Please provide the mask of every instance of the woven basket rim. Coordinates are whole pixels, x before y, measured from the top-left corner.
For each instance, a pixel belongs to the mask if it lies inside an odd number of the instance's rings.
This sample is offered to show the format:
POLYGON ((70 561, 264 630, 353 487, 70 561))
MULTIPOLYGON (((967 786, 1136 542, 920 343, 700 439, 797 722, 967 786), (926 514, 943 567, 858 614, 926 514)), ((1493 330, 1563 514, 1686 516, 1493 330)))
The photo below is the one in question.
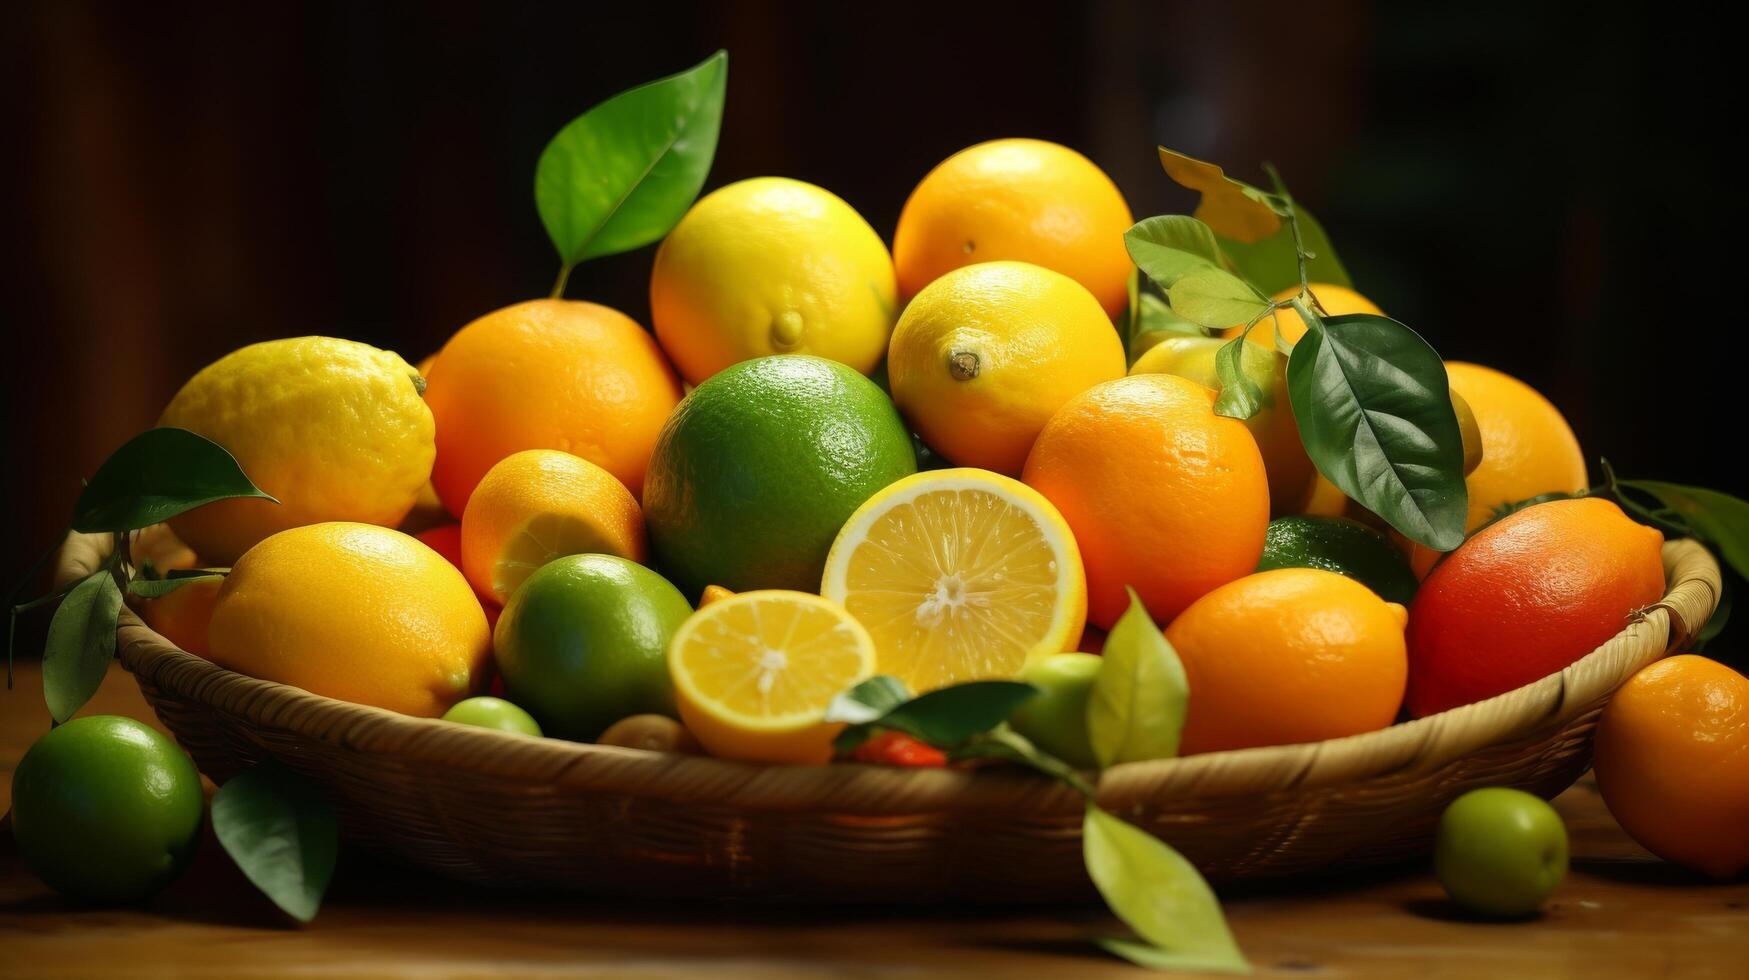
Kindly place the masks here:
MULTIPOLYGON (((940 810, 1031 813, 1042 817, 1079 811, 1081 798, 1066 786, 1011 767, 913 770, 842 762, 819 766, 765 765, 517 735, 349 703, 233 672, 174 646, 124 606, 117 637, 120 660, 143 683, 237 716, 257 728, 275 729, 363 754, 393 755, 401 762, 550 785, 556 790, 617 792, 691 802, 778 810, 825 809, 874 815, 940 810)), ((1207 799, 1274 792, 1426 772, 1485 747, 1530 738, 1601 704, 1619 685, 1650 660, 1644 651, 1675 649, 1692 637, 1715 610, 1721 589, 1719 565, 1700 543, 1686 539, 1664 544, 1667 594, 1610 640, 1566 669, 1494 698, 1368 733, 1319 742, 1235 750, 1114 766, 1097 775, 1098 801, 1117 811, 1165 796, 1207 799)), ((91 573, 111 550, 113 536, 73 533, 63 545, 56 566, 57 585, 91 573)), ((140 532, 136 555, 175 541, 166 527, 140 532)))

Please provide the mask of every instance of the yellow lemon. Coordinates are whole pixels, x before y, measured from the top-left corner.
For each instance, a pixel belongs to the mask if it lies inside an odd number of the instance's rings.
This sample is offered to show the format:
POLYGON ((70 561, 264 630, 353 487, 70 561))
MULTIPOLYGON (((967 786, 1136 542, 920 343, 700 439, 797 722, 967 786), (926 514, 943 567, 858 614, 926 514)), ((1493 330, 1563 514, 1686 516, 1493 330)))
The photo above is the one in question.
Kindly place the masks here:
POLYGON ((831 760, 833 739, 844 726, 825 722, 823 715, 834 696, 874 674, 876 652, 868 631, 838 604, 811 594, 782 590, 758 590, 723 598, 699 609, 682 624, 670 643, 668 663, 681 719, 708 752, 721 757, 768 763, 821 764, 831 760))
POLYGON ((908 304, 892 336, 887 370, 895 404, 915 431, 933 449, 955 463, 1017 476, 1036 437, 1057 408, 1090 387, 1125 375, 1123 346, 1097 299, 1075 280, 1042 266, 1002 260, 953 269, 930 283, 908 304))
POLYGON ((279 500, 231 499, 211 503, 170 520, 171 527, 207 564, 228 565, 260 540, 284 529, 328 521, 351 521, 395 527, 409 513, 430 476, 435 454, 435 425, 421 395, 423 386, 415 369, 396 354, 351 341, 324 336, 267 341, 236 350, 198 372, 175 396, 158 422, 162 426, 188 428, 228 449, 256 485, 279 500))
POLYGON ((697 202, 659 247, 650 281, 652 319, 658 340, 686 380, 696 385, 732 363, 773 354, 804 353, 839 361, 867 375, 883 357, 897 311, 897 286, 891 257, 879 236, 849 204, 820 187, 787 178, 766 177, 740 181, 713 192, 697 202))
POLYGON ((873 635, 881 673, 893 675, 920 692, 967 680, 1012 677, 1034 659, 1074 648, 1085 624, 1087 601, 1085 573, 1073 533, 1055 507, 1038 492, 1016 480, 976 468, 927 471, 897 481, 868 500, 846 521, 827 558, 821 593, 844 605, 873 635))
POLYGON ((483 687, 492 643, 483 609, 463 574, 433 549, 398 531, 359 523, 331 522, 290 529, 270 536, 238 559, 219 591, 208 630, 209 657, 217 664, 254 677, 296 686, 319 695, 434 718, 483 687))

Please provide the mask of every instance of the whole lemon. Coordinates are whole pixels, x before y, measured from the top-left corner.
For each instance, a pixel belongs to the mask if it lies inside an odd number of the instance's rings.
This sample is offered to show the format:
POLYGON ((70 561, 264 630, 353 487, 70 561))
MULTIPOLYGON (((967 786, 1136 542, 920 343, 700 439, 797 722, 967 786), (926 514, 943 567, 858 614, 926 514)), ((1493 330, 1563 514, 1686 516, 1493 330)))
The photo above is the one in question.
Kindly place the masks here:
POLYGON ((332 522, 285 530, 266 539, 239 558, 220 590, 208 630, 211 661, 250 676, 296 686, 318 695, 434 718, 482 687, 492 644, 485 613, 463 574, 439 553, 402 532, 365 524, 332 522))
POLYGON ((250 498, 215 501, 170 520, 171 529, 208 564, 228 565, 264 537, 288 528, 333 520, 396 526, 411 509, 431 473, 435 450, 435 427, 416 370, 396 354, 353 341, 327 337, 303 337, 257 343, 232 352, 201 370, 179 390, 159 420, 159 426, 187 428, 230 450, 252 481, 280 503, 250 498))
POLYGON ((888 376, 895 403, 915 432, 932 448, 957 464, 1018 476, 1037 435, 1058 408, 1084 390, 1125 375, 1123 346, 1097 299, 1073 278, 1026 262, 1004 261, 967 266, 947 273, 928 285, 908 304, 894 331, 888 358, 888 376))
POLYGON ((849 204, 820 187, 787 178, 766 177, 740 181, 713 192, 695 204, 659 247, 650 281, 652 317, 657 338, 682 375, 694 385, 736 362, 775 354, 808 353, 844 363, 864 374, 872 372, 884 354, 898 307, 896 282, 891 257, 879 236, 849 204))

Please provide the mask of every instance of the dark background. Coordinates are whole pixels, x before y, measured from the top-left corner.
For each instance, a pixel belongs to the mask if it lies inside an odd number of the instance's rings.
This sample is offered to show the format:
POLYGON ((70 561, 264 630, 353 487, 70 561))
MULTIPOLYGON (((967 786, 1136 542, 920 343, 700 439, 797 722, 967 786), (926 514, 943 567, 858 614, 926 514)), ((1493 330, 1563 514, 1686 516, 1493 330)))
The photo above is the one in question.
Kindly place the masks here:
MULTIPOLYGON (((1214 160, 1255 181, 1269 159, 1329 229, 1359 288, 1450 357, 1486 362, 1534 384, 1563 408, 1591 459, 1607 455, 1621 473, 1749 491, 1742 462, 1740 105, 1735 34, 1680 3, 1630 7, 1452 2, 783 3, 561 4, 11 4, 0 15, 0 191, 8 250, 0 277, 0 396, 5 397, 0 572, 8 581, 57 538, 84 473, 155 417, 186 376, 226 351, 262 339, 319 332, 353 337, 420 359, 473 316, 548 291, 558 266, 531 202, 534 164, 547 139, 570 118, 621 89, 692 65, 720 46, 731 52, 726 121, 709 187, 768 173, 814 181, 843 196, 889 239, 905 195, 930 167, 963 146, 1004 135, 1044 137, 1081 149, 1113 175, 1139 217, 1193 205, 1157 168, 1156 142, 1214 160)), ((646 322, 650 249, 584 265, 568 294, 611 304, 646 322)))

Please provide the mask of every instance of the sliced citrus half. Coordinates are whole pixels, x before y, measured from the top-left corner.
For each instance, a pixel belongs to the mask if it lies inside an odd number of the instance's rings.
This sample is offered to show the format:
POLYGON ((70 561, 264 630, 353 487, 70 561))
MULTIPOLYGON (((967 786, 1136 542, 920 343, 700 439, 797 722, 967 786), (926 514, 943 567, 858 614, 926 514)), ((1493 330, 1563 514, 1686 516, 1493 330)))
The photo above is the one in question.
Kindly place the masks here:
POLYGON ((867 629, 875 641, 879 673, 894 675, 916 693, 967 680, 1015 676, 1031 659, 1075 648, 1086 620, 1086 584, 1082 562, 1071 529, 1048 499, 1021 482, 983 469, 961 468, 925 472, 899 480, 870 498, 848 520, 828 553, 821 594, 840 603, 867 629))
POLYGON ((556 450, 528 450, 506 457, 489 470, 469 499, 461 520, 462 569, 476 591, 502 605, 536 569, 557 558, 573 554, 602 553, 641 563, 646 559, 645 529, 641 510, 629 491, 607 470, 582 458, 556 450))
POLYGON ((873 675, 876 649, 868 632, 839 604, 811 594, 784 590, 759 590, 719 599, 690 616, 671 639, 668 664, 682 721, 711 755, 757 762, 817 764, 831 760, 833 740, 843 725, 823 722, 823 713, 837 694, 873 675))

